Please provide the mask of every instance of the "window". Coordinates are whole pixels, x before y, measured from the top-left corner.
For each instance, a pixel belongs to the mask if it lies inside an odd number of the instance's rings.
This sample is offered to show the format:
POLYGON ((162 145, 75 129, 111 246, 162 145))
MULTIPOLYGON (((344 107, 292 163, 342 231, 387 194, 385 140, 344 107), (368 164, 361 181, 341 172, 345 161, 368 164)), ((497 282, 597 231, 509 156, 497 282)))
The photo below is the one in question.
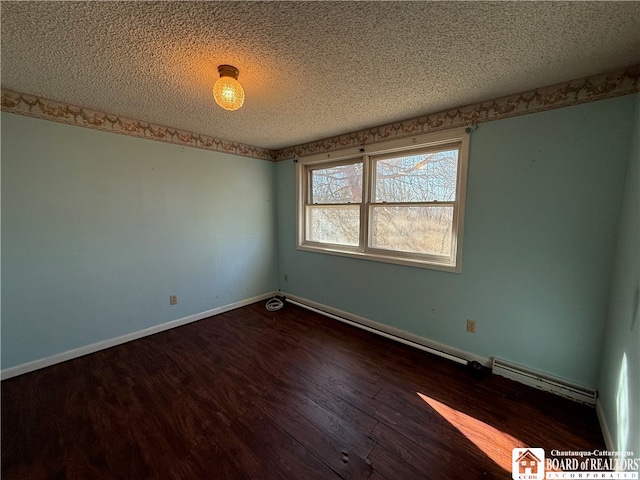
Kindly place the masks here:
POLYGON ((352 149, 300 158, 297 168, 298 198, 298 249, 460 272, 468 148, 468 135, 463 128, 378 144, 361 149, 352 149))

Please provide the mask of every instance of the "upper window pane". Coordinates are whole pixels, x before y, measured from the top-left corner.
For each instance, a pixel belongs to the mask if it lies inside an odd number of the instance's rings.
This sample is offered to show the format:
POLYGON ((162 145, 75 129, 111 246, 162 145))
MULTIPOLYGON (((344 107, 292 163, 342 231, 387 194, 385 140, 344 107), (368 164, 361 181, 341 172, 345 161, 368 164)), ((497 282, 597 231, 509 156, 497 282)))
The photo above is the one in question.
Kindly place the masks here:
POLYGON ((315 169, 311 170, 311 203, 318 204, 331 204, 360 203, 362 200, 362 173, 363 163, 359 162, 319 169, 315 169))
POLYGON ((375 203, 390 202, 414 202, 455 201, 458 163, 458 149, 447 149, 447 150, 400 156, 375 161, 375 203))

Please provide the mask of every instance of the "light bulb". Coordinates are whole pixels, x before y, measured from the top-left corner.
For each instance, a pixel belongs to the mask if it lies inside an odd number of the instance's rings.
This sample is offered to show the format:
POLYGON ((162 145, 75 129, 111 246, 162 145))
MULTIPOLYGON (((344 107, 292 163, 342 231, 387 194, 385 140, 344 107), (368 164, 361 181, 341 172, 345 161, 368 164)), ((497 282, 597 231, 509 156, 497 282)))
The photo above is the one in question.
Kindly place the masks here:
POLYGON ((234 76, 237 77, 238 71, 233 67, 223 65, 218 68, 221 76, 215 83, 213 87, 213 95, 216 102, 223 108, 231 111, 236 110, 243 105, 245 97, 243 87, 234 76))

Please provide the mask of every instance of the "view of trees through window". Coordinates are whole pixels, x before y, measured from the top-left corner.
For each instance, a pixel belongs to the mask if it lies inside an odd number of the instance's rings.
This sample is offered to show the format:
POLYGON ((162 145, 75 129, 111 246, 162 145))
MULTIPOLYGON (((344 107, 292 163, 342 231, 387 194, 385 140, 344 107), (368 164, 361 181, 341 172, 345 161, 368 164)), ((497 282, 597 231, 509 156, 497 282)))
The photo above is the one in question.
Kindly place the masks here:
POLYGON ((362 203, 363 167, 362 161, 349 164, 314 170, 311 171, 311 201, 314 206, 309 206, 307 211, 308 233, 308 239, 319 242, 355 246, 359 245, 360 229, 360 204, 362 203))
POLYGON ((310 203, 307 207, 307 239, 311 241, 352 246, 358 246, 360 238, 361 207, 365 202, 369 222, 368 247, 403 252, 436 255, 450 255, 458 165, 458 149, 450 147, 444 150, 388 156, 371 158, 370 203, 363 196, 363 162, 360 161, 310 170, 310 203))
POLYGON ((375 161, 375 192, 371 215, 371 236, 369 240, 371 247, 406 252, 439 255, 449 255, 451 251, 451 240, 453 220, 453 207, 445 202, 455 202, 458 158, 458 150, 447 150, 375 161))

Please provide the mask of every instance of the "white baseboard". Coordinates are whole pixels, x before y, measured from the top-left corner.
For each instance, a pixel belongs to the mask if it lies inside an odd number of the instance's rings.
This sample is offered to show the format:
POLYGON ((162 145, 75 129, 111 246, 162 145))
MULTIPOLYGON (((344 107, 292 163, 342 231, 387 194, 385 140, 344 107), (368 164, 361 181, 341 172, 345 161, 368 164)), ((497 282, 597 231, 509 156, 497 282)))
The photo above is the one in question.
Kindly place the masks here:
MULTIPOLYGON (((292 303, 345 323, 402 343, 434 354, 462 364, 475 360, 484 366, 493 368, 496 359, 487 358, 453 347, 392 327, 325 305, 300 297, 283 292, 279 293, 292 303)), ((564 396, 573 400, 594 406, 596 402, 596 390, 590 387, 584 387, 559 378, 543 374, 518 365, 518 370, 507 372, 503 369, 499 369, 495 373, 530 386, 564 396)), ((503 365, 508 363, 501 360, 503 365)))
POLYGON ((608 451, 618 451, 617 447, 614 442, 609 427, 602 403, 599 397, 596 402, 596 412, 597 416, 601 429, 605 443, 605 445, 608 451))
POLYGON ((491 364, 491 359, 479 356, 402 330, 364 318, 360 316, 325 305, 300 297, 282 292, 278 293, 283 296, 290 302, 342 322, 393 340, 451 360, 465 365, 470 361, 476 361, 488 368, 491 364))
POLYGON ((216 315, 269 298, 275 295, 275 292, 270 292, 212 309, 141 330, 81 347, 56 354, 48 357, 11 367, 0 371, 0 379, 3 380, 30 372, 72 359, 76 358, 108 348, 183 325, 207 318, 216 315))
POLYGON ((498 358, 494 358, 492 368, 493 373, 518 382, 541 390, 546 391, 592 406, 596 405, 597 392, 595 388, 582 386, 566 380, 550 375, 536 371, 527 367, 509 362, 498 358))

